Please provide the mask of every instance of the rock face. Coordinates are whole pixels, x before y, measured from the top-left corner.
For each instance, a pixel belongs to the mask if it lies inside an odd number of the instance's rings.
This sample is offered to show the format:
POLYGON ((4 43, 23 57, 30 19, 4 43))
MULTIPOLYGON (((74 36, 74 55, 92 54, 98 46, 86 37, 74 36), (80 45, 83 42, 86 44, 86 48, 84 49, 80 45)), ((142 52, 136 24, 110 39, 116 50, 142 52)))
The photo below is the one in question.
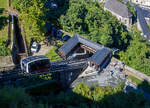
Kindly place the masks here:
POLYGON ((10 66, 14 65, 12 60, 11 56, 0 56, 0 67, 3 67, 10 66))

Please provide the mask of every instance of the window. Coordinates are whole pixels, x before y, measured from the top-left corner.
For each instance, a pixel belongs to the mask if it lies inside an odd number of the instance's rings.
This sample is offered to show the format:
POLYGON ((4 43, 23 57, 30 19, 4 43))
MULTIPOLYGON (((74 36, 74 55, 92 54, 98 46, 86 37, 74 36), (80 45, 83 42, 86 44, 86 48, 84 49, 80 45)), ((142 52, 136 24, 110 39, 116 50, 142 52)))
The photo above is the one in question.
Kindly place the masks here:
POLYGON ((119 21, 121 21, 121 18, 119 18, 119 21))
POLYGON ((125 20, 125 24, 127 24, 127 20, 125 20))
POLYGON ((50 68, 50 64, 48 59, 44 60, 40 60, 30 63, 30 72, 33 72, 42 70, 48 68, 50 68))

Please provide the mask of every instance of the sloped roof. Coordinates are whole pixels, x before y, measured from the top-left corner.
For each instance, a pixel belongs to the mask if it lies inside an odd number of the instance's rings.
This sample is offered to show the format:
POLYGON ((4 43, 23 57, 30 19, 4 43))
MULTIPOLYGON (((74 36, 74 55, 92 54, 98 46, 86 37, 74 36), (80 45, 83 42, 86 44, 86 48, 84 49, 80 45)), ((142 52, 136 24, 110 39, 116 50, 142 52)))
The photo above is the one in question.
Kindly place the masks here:
POLYGON ((41 59, 48 59, 48 58, 42 55, 38 55, 40 56, 29 56, 26 58, 22 59, 22 62, 27 63, 33 61, 35 61, 41 59))
POLYGON ((96 52, 94 55, 93 53, 93 56, 89 59, 94 62, 98 65, 102 63, 100 62, 103 62, 104 58, 110 53, 110 50, 107 48, 95 42, 93 42, 80 36, 76 34, 77 35, 75 35, 62 46, 58 49, 58 50, 63 52, 65 55, 69 54, 69 53, 76 45, 80 43, 85 45, 97 51, 96 52))
POLYGON ((144 35, 146 35, 147 40, 149 40, 150 38, 150 31, 146 22, 145 18, 143 14, 143 12, 141 8, 139 6, 135 5, 135 8, 137 12, 137 17, 138 17, 141 28, 144 35))
POLYGON ((144 16, 144 17, 149 18, 150 18, 150 9, 142 9, 143 12, 142 12, 144 16))
POLYGON ((91 48, 95 50, 101 49, 103 46, 101 46, 101 45, 91 41, 80 36, 76 34, 77 35, 75 35, 69 40, 61 47, 60 46, 59 50, 62 50, 66 56, 78 43, 81 43, 85 45, 90 47, 91 48))
POLYGON ((131 12, 130 11, 126 5, 122 3, 117 0, 107 0, 104 6, 105 8, 123 17, 128 18, 132 16, 131 12))
POLYGON ((111 51, 106 48, 103 48, 99 50, 90 58, 90 61, 92 61, 96 63, 98 65, 102 63, 104 59, 105 57, 106 59, 106 57, 110 52, 111 51))

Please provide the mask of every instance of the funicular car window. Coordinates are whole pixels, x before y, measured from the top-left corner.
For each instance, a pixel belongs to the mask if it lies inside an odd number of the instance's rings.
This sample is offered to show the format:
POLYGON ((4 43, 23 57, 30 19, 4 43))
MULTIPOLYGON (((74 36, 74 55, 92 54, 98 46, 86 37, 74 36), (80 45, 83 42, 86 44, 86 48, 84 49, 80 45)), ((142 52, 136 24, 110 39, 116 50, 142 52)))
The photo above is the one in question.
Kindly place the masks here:
POLYGON ((30 68, 31 72, 33 72, 37 70, 37 66, 36 62, 32 62, 31 64, 30 62, 30 68))
POLYGON ((48 68, 50 67, 49 60, 39 60, 37 61, 36 61, 30 64, 31 72, 39 71, 43 69, 48 68))
POLYGON ((41 68, 48 68, 49 66, 49 60, 41 60, 40 65, 41 68))

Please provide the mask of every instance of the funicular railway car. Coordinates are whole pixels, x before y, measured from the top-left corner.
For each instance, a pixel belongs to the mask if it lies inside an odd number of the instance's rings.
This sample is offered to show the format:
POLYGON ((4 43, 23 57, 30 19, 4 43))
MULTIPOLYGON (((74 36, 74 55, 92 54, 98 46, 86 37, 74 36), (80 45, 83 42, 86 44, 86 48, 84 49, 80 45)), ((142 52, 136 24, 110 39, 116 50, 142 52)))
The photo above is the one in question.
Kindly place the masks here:
POLYGON ((23 58, 21 61, 21 68, 23 72, 28 73, 34 73, 38 72, 47 71, 50 69, 50 61, 47 57, 40 55, 42 56, 30 56, 26 58, 23 58))

